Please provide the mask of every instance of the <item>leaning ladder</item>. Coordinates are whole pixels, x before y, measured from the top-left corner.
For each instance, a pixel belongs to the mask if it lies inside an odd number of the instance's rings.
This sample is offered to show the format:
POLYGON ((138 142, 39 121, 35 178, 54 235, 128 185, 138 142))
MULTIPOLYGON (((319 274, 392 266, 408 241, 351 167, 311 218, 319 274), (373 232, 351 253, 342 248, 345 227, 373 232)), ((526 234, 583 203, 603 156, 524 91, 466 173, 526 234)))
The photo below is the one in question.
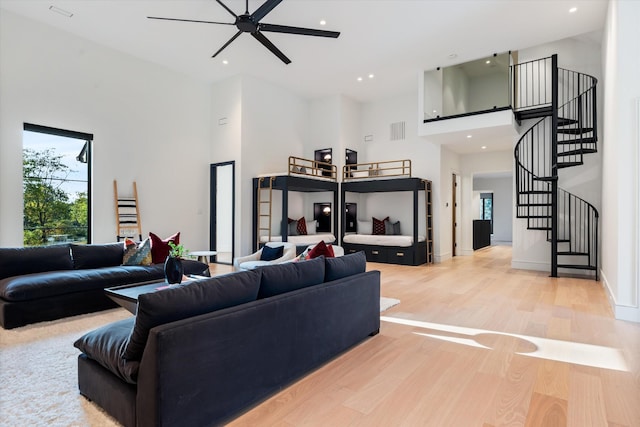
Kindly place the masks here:
POLYGON ((262 188, 265 177, 260 177, 257 186, 257 227, 256 250, 260 250, 260 243, 261 231, 268 231, 268 241, 270 241, 272 235, 271 230, 272 208, 272 194, 274 177, 269 177, 268 200, 262 200, 262 188), (263 205, 268 205, 268 213, 264 213, 263 205), (267 226, 264 225, 265 218, 267 221, 267 226))
POLYGON ((116 218, 116 235, 117 241, 129 237, 135 237, 136 231, 139 239, 142 240, 142 236, 140 215, 138 205, 138 199, 137 186, 135 180, 133 183, 133 197, 123 197, 118 195, 117 181, 114 179, 114 195, 116 218))

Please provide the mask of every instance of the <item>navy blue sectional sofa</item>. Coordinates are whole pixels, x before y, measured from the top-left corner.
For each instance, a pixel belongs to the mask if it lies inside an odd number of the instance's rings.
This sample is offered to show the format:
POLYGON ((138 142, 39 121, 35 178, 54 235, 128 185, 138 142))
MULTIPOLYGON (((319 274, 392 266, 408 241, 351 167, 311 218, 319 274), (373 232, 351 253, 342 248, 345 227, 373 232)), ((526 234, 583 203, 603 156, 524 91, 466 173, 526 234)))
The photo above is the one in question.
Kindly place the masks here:
POLYGON ((366 262, 364 252, 338 258, 316 258, 312 260, 274 265, 186 283, 139 296, 137 316, 110 324, 84 335, 74 345, 82 352, 78 361, 78 380, 80 393, 100 406, 126 427, 137 426, 209 426, 223 424, 348 349, 378 332, 380 325, 380 271, 365 272, 366 262))
MULTIPOLYGON (((0 324, 5 330, 32 323, 50 320, 112 308, 118 306, 104 294, 104 288, 164 279, 163 264, 144 266, 123 266, 124 243, 119 243, 85 245, 67 244, 39 247, 17 248, 0 248, 0 324)), ((192 260, 184 260, 185 274, 195 274, 209 276, 208 265, 192 260)))

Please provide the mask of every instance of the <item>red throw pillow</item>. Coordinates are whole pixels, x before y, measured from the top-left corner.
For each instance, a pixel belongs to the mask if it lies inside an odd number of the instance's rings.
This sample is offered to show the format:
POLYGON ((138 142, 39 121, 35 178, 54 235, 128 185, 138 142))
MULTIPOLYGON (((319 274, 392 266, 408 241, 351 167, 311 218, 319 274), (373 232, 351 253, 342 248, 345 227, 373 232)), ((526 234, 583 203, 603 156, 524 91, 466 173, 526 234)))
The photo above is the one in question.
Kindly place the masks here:
POLYGON ((321 241, 316 245, 309 251, 307 255, 307 259, 312 259, 323 255, 326 257, 335 257, 335 255, 332 246, 330 245, 327 246, 324 241, 321 241))
POLYGON ((299 235, 307 235, 307 231, 305 218, 303 217, 298 220, 297 229, 299 235))
POLYGON ((372 230, 372 234, 375 235, 385 235, 385 230, 384 221, 389 219, 388 215, 387 217, 381 220, 378 219, 374 217, 372 217, 372 223, 373 221, 372 230))
POLYGON ((179 244, 180 232, 178 232, 164 240, 160 238, 152 232, 149 232, 149 236, 151 241, 151 247, 152 263, 156 264, 163 263, 169 254, 170 249, 168 243, 170 241, 177 245, 179 244))

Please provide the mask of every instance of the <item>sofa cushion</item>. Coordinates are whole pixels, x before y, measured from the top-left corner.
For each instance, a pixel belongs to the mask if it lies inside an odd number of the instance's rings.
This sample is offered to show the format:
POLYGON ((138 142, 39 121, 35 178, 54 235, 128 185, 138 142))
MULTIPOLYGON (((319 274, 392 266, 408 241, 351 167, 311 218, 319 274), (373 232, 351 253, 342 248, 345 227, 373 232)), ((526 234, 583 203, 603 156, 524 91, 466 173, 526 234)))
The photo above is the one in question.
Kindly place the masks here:
POLYGON ((256 300, 260 283, 260 271, 241 271, 236 274, 199 280, 169 287, 160 291, 139 295, 134 327, 122 356, 128 360, 140 360, 142 356, 150 330, 156 326, 256 300))
POLYGON ((262 249, 260 257, 260 261, 272 261, 282 257, 284 248, 282 245, 275 247, 265 246, 262 249))
POLYGON ((325 273, 325 269, 324 256, 313 259, 299 262, 294 262, 265 266, 258 269, 262 274, 258 298, 264 298, 292 291, 298 289, 318 284, 323 282, 325 273))
POLYGON ((73 269, 73 263, 70 254, 70 249, 68 244, 57 245, 38 247, 14 248, 0 248, 0 279, 27 274, 50 271, 67 270, 73 269))
POLYGON ((162 239, 155 234, 149 231, 149 237, 151 241, 151 246, 152 262, 155 264, 164 263, 164 262, 169 254, 170 249, 168 244, 170 241, 177 245, 179 244, 180 232, 174 234, 165 239, 162 239))
POLYGON ((326 282, 336 280, 356 274, 365 272, 366 268, 366 257, 364 251, 360 251, 355 253, 333 258, 325 258, 325 277, 324 279, 326 282))
POLYGON ((137 380, 137 376, 139 368, 139 361, 127 360, 122 357, 123 353, 133 326, 135 318, 133 317, 111 323, 90 332, 75 341, 74 346, 90 358, 94 360, 118 377, 128 383, 135 384, 137 380))
POLYGON ((74 267, 76 269, 86 269, 108 267, 122 264, 124 249, 122 243, 111 243, 107 244, 91 244, 87 245, 71 244, 71 251, 74 267))

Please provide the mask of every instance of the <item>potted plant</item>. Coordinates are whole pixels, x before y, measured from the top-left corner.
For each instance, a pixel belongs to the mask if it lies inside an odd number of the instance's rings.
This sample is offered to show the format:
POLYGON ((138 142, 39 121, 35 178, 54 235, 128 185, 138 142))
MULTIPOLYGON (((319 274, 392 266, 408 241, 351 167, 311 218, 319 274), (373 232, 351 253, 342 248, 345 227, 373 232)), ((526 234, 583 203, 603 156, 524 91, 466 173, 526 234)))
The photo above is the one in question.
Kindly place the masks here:
POLYGON ((169 252, 164 264, 164 270, 166 281, 170 284, 177 284, 181 283, 184 272, 183 266, 181 260, 188 254, 188 250, 181 244, 176 244, 171 241, 168 242, 169 252))

